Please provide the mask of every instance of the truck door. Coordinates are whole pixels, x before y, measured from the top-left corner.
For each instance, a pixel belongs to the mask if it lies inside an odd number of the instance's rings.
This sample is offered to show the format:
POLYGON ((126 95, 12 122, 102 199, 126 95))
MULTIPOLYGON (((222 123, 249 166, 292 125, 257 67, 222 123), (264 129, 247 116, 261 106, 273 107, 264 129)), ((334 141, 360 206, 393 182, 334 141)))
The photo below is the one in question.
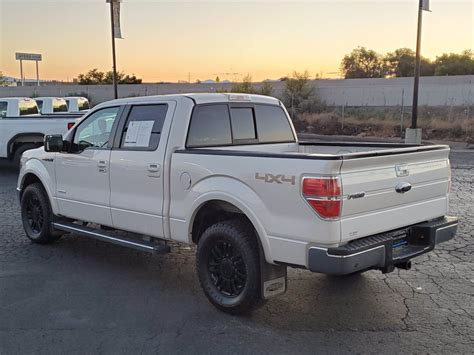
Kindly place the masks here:
POLYGON ((110 159, 111 211, 113 223, 115 228, 158 237, 164 237, 163 224, 164 177, 164 159, 169 129, 176 104, 174 101, 154 104, 137 104, 128 107, 120 123, 110 159))
POLYGON ((120 112, 120 106, 108 107, 94 112, 78 125, 75 130, 70 153, 57 153, 55 160, 56 178, 57 182, 56 197, 61 215, 76 219, 108 226, 112 226, 112 220, 110 210, 110 183, 109 179, 110 163, 110 157, 113 133, 117 124, 116 120, 120 112))

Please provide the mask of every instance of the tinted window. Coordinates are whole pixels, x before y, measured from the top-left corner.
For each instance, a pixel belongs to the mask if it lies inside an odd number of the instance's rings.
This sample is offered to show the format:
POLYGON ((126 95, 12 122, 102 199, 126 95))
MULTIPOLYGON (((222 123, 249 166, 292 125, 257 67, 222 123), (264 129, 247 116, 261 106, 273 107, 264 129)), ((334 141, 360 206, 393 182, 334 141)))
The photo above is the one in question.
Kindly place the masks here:
POLYGON ((84 110, 88 110, 90 109, 89 102, 87 99, 79 99, 78 102, 78 110, 80 111, 84 110))
POLYGON ((7 111, 7 104, 8 106, 7 102, 0 102, 0 118, 6 117, 7 111))
POLYGON ((53 101, 53 112, 66 112, 68 111, 68 107, 67 104, 65 100, 60 100, 56 99, 54 100, 53 101))
POLYGON ((260 143, 283 142, 294 142, 295 138, 287 117, 284 111, 280 106, 256 105, 256 119, 258 138, 260 143))
POLYGON ((255 125, 254 118, 254 112, 252 108, 243 108, 231 108, 231 119, 233 139, 236 140, 249 140, 256 139, 255 125))
POLYGON ((196 106, 194 110, 190 125, 188 134, 187 145, 193 147, 206 146, 229 145, 232 143, 229 114, 227 105, 223 104, 221 105, 212 105, 196 106))
POLYGON ((88 148, 101 148, 106 147, 109 141, 113 125, 119 110, 119 107, 110 107, 95 112, 86 119, 77 127, 74 138, 74 144, 81 150, 88 148))
POLYGON ((19 106, 20 116, 26 115, 37 114, 38 114, 38 107, 35 100, 23 100, 19 102, 19 106))
POLYGON ((158 148, 162 129, 166 117, 167 109, 167 104, 160 104, 158 105, 148 105, 132 106, 126 124, 122 133, 121 142, 121 148, 139 150, 154 150, 158 148))
POLYGON ((40 112, 42 111, 43 104, 43 100, 36 100, 37 105, 40 112))

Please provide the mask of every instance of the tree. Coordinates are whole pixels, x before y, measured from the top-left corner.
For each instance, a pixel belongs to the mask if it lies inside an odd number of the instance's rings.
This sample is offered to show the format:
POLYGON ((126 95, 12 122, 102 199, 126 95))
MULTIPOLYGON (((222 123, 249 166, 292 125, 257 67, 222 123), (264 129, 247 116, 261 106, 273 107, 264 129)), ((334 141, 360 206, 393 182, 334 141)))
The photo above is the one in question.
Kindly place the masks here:
MULTIPOLYGON (((414 51, 408 48, 398 48, 394 52, 390 52, 385 55, 384 59, 388 74, 397 77, 410 77, 414 76, 415 67, 416 55, 414 51)), ((421 57, 420 76, 433 76, 435 71, 435 66, 429 59, 421 57)))
MULTIPOLYGON (((103 72, 100 71, 96 68, 90 70, 85 74, 79 74, 78 79, 78 83, 81 85, 90 85, 113 84, 113 71, 103 72)), ((117 72, 117 80, 118 84, 138 84, 142 83, 142 79, 138 78, 133 74, 131 75, 127 75, 123 72, 117 72)))
POLYGON ((0 71, 0 86, 2 86, 6 84, 6 79, 4 75, 3 76, 3 72, 0 71))
POLYGON ((474 74, 474 52, 470 50, 467 50, 459 54, 452 53, 448 54, 444 54, 436 58, 435 63, 436 68, 435 71, 435 75, 470 75, 474 74))
POLYGON ((373 50, 366 49, 365 47, 358 47, 349 54, 345 55, 341 63, 341 71, 343 72, 346 79, 351 78, 382 78, 386 76, 387 72, 384 62, 380 55, 373 50))
POLYGON ((256 94, 269 96, 272 94, 273 88, 271 84, 267 82, 264 82, 259 89, 255 88, 252 83, 252 78, 250 74, 247 74, 240 83, 234 83, 232 86, 230 91, 234 93, 239 93, 256 94))
POLYGON ((294 71, 292 77, 289 77, 284 78, 284 85, 283 98, 282 100, 286 107, 288 107, 293 118, 297 118, 298 114, 305 112, 316 112, 320 105, 319 99, 316 97, 314 88, 310 82, 310 75, 308 71, 302 72, 298 72, 294 71))
POLYGON ((78 83, 81 85, 93 85, 104 84, 105 74, 104 72, 100 72, 97 68, 95 68, 90 70, 85 74, 79 74, 78 77, 78 83))
POLYGON ((254 93, 254 89, 252 85, 252 78, 250 74, 247 74, 242 80, 242 82, 236 83, 233 84, 231 88, 231 92, 238 93, 245 93, 252 94, 254 93))
POLYGON ((218 77, 217 75, 215 80, 217 84, 218 82, 219 84, 220 80, 219 75, 218 77))

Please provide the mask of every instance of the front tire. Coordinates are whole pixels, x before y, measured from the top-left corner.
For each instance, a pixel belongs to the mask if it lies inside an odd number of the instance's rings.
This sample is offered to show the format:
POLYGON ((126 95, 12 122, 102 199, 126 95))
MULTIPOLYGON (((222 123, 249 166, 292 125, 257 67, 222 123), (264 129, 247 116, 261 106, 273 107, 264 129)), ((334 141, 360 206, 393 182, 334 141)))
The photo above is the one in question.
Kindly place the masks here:
POLYGON ((57 241, 62 235, 52 229, 52 212, 47 194, 43 186, 39 183, 33 183, 35 184, 28 185, 23 193, 21 200, 21 211, 23 227, 28 238, 32 241, 39 244, 48 244, 57 241))
POLYGON ((198 244, 196 262, 198 276, 202 288, 209 301, 220 310, 232 314, 239 314, 249 312, 261 305, 263 301, 260 297, 260 270, 259 247, 253 227, 244 220, 237 219, 217 223, 207 228, 199 240, 198 244))

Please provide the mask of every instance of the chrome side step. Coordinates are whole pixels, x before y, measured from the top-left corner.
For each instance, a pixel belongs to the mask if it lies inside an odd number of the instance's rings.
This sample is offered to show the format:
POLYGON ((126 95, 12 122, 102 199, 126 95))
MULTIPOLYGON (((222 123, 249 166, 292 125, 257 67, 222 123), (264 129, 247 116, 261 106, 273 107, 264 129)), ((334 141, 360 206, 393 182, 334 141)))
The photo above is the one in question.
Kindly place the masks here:
POLYGON ((53 228, 63 231, 88 237, 107 242, 131 248, 156 254, 162 254, 170 252, 170 247, 164 244, 157 244, 148 241, 136 240, 115 235, 109 232, 92 228, 90 227, 67 222, 53 222, 52 224, 53 228))

